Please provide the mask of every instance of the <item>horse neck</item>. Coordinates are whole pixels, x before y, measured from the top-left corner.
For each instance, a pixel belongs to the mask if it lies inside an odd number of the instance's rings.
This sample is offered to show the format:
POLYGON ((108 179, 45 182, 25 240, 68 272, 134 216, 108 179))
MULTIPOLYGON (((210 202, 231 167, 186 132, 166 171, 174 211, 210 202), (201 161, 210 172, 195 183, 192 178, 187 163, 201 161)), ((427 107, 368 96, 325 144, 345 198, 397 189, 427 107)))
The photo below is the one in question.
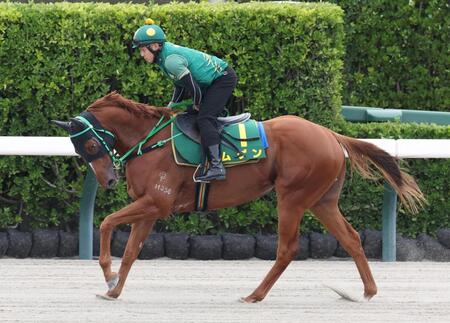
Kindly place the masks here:
MULTIPOLYGON (((102 109, 95 113, 95 115, 101 123, 105 129, 107 129, 114 133, 116 137, 116 149, 120 155, 122 155, 147 136, 148 134, 158 122, 160 118, 156 117, 139 117, 125 110, 117 108, 115 109, 102 109)), ((155 139, 150 141, 157 140, 168 131, 166 127, 159 133, 155 135, 155 139)))

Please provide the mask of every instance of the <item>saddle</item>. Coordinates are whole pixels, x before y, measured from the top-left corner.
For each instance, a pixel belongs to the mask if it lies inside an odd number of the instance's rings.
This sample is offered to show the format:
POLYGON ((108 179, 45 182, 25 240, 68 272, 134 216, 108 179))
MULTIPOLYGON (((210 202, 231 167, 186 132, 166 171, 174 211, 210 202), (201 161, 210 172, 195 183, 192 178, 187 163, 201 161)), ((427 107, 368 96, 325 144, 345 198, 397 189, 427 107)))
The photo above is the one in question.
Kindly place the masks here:
MULTIPOLYGON (((251 119, 251 113, 245 113, 235 116, 218 118, 219 126, 218 128, 221 139, 221 147, 222 161, 225 166, 233 165, 251 161, 257 161, 262 158, 265 158, 265 150, 267 147, 267 143, 264 130, 261 123, 251 119)), ((197 166, 203 162, 202 149, 200 143, 201 140, 196 121, 196 115, 186 113, 182 113, 177 115, 174 123, 172 123, 172 135, 174 139, 172 142, 175 161, 180 165, 197 166)))
MULTIPOLYGON (((196 124, 196 119, 197 115, 193 114, 181 113, 176 116, 175 122, 178 128, 188 137, 194 141, 200 144, 200 134, 198 128, 196 124)), ((217 118, 219 125, 219 134, 221 134, 225 126, 242 122, 244 122, 250 119, 251 115, 250 113, 245 113, 234 116, 222 117, 217 118)))

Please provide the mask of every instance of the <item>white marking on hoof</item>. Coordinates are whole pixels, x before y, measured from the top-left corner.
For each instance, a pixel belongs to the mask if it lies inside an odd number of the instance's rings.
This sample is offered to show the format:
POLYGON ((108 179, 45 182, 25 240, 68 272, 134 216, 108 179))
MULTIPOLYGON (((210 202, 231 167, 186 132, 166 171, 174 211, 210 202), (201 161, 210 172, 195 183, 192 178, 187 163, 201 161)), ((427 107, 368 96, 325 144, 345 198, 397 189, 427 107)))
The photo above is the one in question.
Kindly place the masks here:
POLYGON ((248 301, 247 302, 246 297, 241 297, 238 301, 242 303, 248 303, 246 304, 257 303, 261 301, 259 300, 254 300, 248 301))
POLYGON ((115 275, 112 279, 106 282, 107 284, 109 292, 110 291, 116 287, 119 281, 119 275, 115 275))
POLYGON ((114 298, 109 296, 105 294, 106 295, 100 294, 96 294, 96 297, 100 299, 111 301, 116 301, 117 299, 118 298, 114 298))
POLYGON ((346 292, 339 288, 330 286, 328 285, 323 285, 326 287, 330 289, 336 293, 344 299, 353 302, 362 302, 367 300, 361 298, 360 296, 352 295, 346 292))

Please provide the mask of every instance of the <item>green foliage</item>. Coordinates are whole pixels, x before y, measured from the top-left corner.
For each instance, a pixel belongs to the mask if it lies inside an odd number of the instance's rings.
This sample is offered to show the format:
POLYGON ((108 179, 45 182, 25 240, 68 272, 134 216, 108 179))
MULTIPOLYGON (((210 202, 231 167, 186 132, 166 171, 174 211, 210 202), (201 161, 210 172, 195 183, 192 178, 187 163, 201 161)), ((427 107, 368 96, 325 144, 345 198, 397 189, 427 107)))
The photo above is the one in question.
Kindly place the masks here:
POLYGON ((449 27, 450 23, 450 3, 445 0, 427 0, 395 1, 383 0, 371 1, 337 0, 332 1, 342 6, 346 13, 346 57, 344 103, 352 105, 363 104, 369 106, 396 108, 423 109, 448 111, 450 104, 448 45, 450 41, 449 27))
POLYGON ((276 232, 277 215, 276 204, 276 199, 273 193, 265 197, 239 207, 223 209, 218 211, 218 213, 223 231, 241 233, 272 233, 276 232))
POLYGON ((423 123, 419 124, 413 123, 389 122, 373 123, 349 123, 341 120, 333 127, 334 131, 351 137, 362 138, 372 138, 395 139, 446 139, 450 138, 450 126, 446 126, 431 124, 427 124, 423 123))
MULTIPOLYGON (((119 90, 123 95, 142 102, 163 105, 170 101, 172 86, 156 67, 145 63, 137 51, 131 50, 131 42, 134 31, 143 24, 144 18, 151 17, 164 27, 170 41, 214 54, 227 60, 236 70, 240 79, 230 110, 234 113, 245 110, 253 113, 255 118, 264 119, 287 113, 302 115, 324 124, 331 124, 340 111, 339 84, 343 50, 343 13, 338 6, 327 4, 280 5, 274 4, 215 5, 203 4, 172 4, 160 6, 67 3, 49 4, 18 4, 1 2, 0 8, 0 136, 67 136, 63 130, 49 125, 51 119, 65 120, 77 115, 96 99, 113 90, 119 90)), ((19 224, 24 227, 77 227, 77 219, 82 183, 86 168, 78 158, 20 157, 0 158, 0 227, 19 224)), ((129 203, 124 182, 112 193, 100 189, 96 200, 95 225, 99 224, 106 215, 129 203)), ((187 218, 187 229, 197 223, 203 230, 211 230, 208 224, 195 215, 187 218)), ((166 227, 170 229, 184 226, 173 219, 166 227)), ((230 219, 223 227, 235 225, 230 219)))
MULTIPOLYGON (((327 0, 342 7, 345 13, 345 39, 346 49, 344 69, 343 101, 345 105, 368 106, 387 108, 395 108, 448 111, 450 107, 450 67, 448 58, 450 38, 450 2, 446 0, 405 0, 401 1, 383 0, 362 1, 358 0, 327 0)), ((317 2, 320 0, 305 0, 309 2, 317 2)))
POLYGON ((182 232, 199 235, 203 234, 212 233, 216 233, 215 226, 210 218, 201 213, 193 212, 193 213, 182 215, 175 215, 171 217, 166 221, 162 221, 163 225, 163 230, 171 232, 182 232))
POLYGON ((256 233, 276 233, 277 223, 276 199, 274 193, 271 193, 266 196, 257 200, 241 206, 223 209, 203 213, 199 212, 174 216, 165 221, 161 221, 158 226, 160 231, 185 232, 192 234, 214 234, 226 232, 258 234, 256 233))

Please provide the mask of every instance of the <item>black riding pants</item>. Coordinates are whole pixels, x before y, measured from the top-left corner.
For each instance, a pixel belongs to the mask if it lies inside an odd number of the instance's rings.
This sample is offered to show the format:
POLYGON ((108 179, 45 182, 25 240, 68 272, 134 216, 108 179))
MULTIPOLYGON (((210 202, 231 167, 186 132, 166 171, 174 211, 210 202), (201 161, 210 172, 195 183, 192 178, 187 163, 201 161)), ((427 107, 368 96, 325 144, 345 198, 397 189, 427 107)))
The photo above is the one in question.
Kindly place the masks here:
POLYGON ((208 147, 216 144, 220 144, 220 137, 218 131, 218 125, 217 118, 225 108, 225 106, 237 84, 237 77, 235 71, 230 67, 228 67, 224 75, 217 79, 207 88, 200 105, 200 110, 197 117, 197 124, 199 129, 203 147, 208 147))

